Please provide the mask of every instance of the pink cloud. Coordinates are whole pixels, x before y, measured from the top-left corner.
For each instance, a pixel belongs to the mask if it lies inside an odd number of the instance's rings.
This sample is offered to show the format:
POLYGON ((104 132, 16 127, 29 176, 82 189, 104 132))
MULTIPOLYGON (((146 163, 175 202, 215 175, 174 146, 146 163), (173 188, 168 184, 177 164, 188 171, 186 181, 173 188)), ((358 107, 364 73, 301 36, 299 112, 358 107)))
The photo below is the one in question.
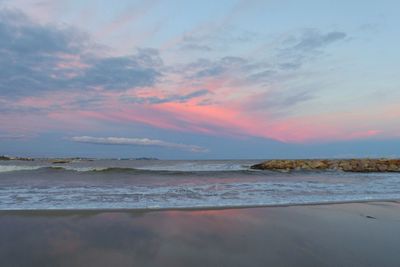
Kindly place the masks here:
POLYGON ((232 136, 240 137, 243 136, 253 136, 273 139, 285 142, 304 142, 330 140, 344 140, 366 138, 376 136, 382 133, 380 130, 363 130, 349 131, 346 125, 333 120, 328 123, 323 123, 324 118, 308 117, 289 118, 278 120, 269 120, 267 116, 254 113, 252 114, 234 107, 225 107, 208 105, 198 105, 194 103, 165 103, 153 105, 146 104, 124 105, 120 104, 118 108, 114 106, 101 111, 85 110, 69 111, 65 113, 53 113, 49 114, 50 118, 66 122, 80 123, 75 119, 79 117, 81 121, 95 120, 98 121, 112 121, 120 123, 125 123, 135 122, 150 125, 157 128, 166 129, 177 131, 190 132, 213 135, 232 136))
MULTIPOLYGON (((82 98, 82 94, 57 92, 41 97, 27 97, 14 102, 18 106, 25 107, 46 108, 57 107, 57 109, 49 111, 43 119, 38 115, 32 119, 35 123, 23 120, 22 125, 39 125, 42 130, 54 128, 59 129, 79 129, 93 131, 110 121, 122 124, 137 123, 146 124, 157 128, 183 132, 189 132, 210 135, 231 136, 239 138, 246 136, 269 138, 285 142, 315 142, 387 137, 398 135, 399 127, 395 122, 399 120, 400 114, 397 107, 389 106, 384 109, 377 107, 367 110, 356 110, 351 113, 339 112, 305 114, 301 115, 289 114, 284 117, 275 117, 265 110, 253 109, 251 104, 258 99, 251 97, 233 100, 224 98, 220 91, 223 82, 215 81, 208 86, 215 91, 210 96, 217 104, 201 104, 202 97, 191 99, 185 102, 174 101, 156 104, 144 104, 130 103, 129 101, 121 102, 121 97, 125 96, 136 97, 156 97, 163 98, 168 96, 169 92, 179 90, 174 88, 144 88, 123 93, 110 92, 99 90, 93 94, 106 98, 103 103, 96 105, 96 109, 76 107, 73 103, 82 98)), ((3 125, 16 125, 10 120, 10 116, 3 116, 3 125)), ((191 88, 184 90, 180 88, 181 92, 192 90, 191 88)))

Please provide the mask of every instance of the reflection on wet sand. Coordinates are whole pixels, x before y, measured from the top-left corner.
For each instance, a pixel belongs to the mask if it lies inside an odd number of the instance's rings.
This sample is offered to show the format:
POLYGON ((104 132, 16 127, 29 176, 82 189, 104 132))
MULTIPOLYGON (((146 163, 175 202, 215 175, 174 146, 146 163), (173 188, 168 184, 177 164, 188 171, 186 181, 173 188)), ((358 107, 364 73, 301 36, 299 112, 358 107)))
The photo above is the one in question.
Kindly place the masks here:
POLYGON ((180 211, 127 212, 0 212, 0 266, 267 266, 356 266, 400 266, 400 226, 400 203, 386 203, 341 204, 335 205, 257 208, 217 210, 180 211))

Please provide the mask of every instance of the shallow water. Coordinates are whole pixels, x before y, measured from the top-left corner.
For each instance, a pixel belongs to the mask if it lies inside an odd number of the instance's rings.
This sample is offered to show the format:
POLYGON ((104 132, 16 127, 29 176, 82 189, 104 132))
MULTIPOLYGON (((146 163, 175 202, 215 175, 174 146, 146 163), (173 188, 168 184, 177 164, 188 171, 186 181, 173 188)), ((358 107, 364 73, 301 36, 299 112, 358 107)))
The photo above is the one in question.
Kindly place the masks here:
POLYGON ((299 204, 354 201, 400 199, 400 173, 347 173, 336 171, 312 172, 297 171, 289 173, 250 170, 249 166, 260 161, 239 160, 219 161, 178 161, 144 160, 78 160, 65 164, 53 164, 48 160, 36 160, 32 162, 16 161, 8 161, 0 162, 0 210, 39 209, 146 209, 216 207, 232 207, 299 204))

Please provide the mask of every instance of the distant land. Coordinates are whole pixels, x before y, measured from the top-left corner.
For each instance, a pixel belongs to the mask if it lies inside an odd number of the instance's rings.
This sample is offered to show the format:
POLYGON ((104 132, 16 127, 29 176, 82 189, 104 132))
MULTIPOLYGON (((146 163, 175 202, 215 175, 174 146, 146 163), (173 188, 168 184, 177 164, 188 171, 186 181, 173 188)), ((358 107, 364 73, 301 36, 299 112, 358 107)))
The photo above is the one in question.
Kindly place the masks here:
MULTIPOLYGON (((53 162, 51 163, 57 163, 61 164, 64 163, 68 163, 75 160, 80 160, 91 161, 95 160, 94 158, 90 158, 74 157, 61 158, 57 157, 58 158, 37 158, 38 159, 47 159, 51 161, 53 162)), ((36 158, 12 156, 0 155, 0 161, 18 160, 21 161, 34 161, 36 158)), ((154 157, 139 157, 135 158, 111 158, 108 160, 159 160, 158 158, 154 157)))

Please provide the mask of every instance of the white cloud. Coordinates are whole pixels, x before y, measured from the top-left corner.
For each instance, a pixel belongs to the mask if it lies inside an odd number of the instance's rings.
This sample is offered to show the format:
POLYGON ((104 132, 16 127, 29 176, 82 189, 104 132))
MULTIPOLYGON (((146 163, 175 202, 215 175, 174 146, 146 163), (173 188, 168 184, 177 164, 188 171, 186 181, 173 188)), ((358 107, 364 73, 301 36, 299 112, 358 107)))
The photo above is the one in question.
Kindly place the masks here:
POLYGON ((4 135, 0 134, 0 140, 18 139, 23 139, 27 137, 28 136, 22 135, 10 135, 12 134, 4 135))
POLYGON ((168 142, 160 140, 155 139, 141 138, 135 138, 113 137, 102 137, 80 136, 76 136, 71 138, 72 141, 86 143, 98 144, 121 145, 126 145, 149 146, 156 146, 168 148, 179 149, 194 152, 207 152, 208 150, 200 146, 184 144, 168 142))

